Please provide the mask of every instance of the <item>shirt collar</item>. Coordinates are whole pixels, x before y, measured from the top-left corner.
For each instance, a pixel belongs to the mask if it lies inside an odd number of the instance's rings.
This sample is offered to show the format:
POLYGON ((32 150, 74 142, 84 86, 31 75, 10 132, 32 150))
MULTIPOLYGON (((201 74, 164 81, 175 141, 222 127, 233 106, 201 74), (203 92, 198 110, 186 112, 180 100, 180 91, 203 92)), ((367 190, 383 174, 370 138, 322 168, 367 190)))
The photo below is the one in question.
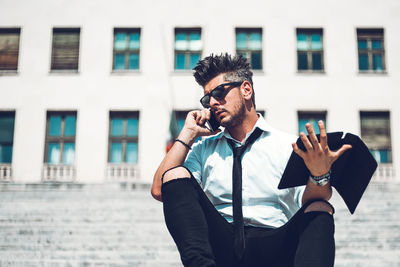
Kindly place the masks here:
MULTIPOLYGON (((271 132, 273 129, 265 120, 261 114, 262 113, 257 113, 258 117, 258 119, 252 130, 248 133, 247 133, 245 138, 243 142, 245 142, 249 136, 253 133, 256 128, 260 128, 263 132, 271 132)), ((223 136, 225 136, 225 138, 231 139, 237 143, 241 144, 242 143, 232 137, 226 128, 225 128, 223 132, 223 136)))

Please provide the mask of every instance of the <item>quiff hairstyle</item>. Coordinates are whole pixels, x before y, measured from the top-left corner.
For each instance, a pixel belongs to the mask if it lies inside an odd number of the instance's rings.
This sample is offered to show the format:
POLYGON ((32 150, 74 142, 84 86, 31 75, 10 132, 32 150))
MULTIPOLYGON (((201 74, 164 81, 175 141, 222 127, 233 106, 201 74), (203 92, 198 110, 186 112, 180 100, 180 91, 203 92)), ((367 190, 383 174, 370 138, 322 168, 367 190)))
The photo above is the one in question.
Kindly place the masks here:
POLYGON ((193 69, 195 79, 198 84, 203 87, 211 80, 220 74, 224 74, 224 79, 229 82, 239 82, 248 81, 251 85, 253 89, 252 97, 251 99, 255 108, 255 95, 252 78, 253 74, 251 70, 250 64, 247 59, 239 55, 232 56, 227 53, 223 54, 217 55, 212 54, 199 61, 193 69))

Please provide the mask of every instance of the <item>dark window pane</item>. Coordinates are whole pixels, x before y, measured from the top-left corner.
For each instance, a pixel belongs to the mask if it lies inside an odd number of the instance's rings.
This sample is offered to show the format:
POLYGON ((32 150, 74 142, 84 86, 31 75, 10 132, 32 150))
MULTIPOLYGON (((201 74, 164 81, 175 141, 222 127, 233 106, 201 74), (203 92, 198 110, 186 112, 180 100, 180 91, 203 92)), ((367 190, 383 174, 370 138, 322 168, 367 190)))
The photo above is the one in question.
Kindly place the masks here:
POLYGON ((49 136, 61 136, 61 116, 50 116, 49 125, 49 136))
POLYGON ((306 70, 308 69, 307 58, 307 54, 303 53, 298 53, 298 70, 306 70))
POLYGON ((138 136, 138 119, 134 118, 135 119, 127 119, 127 131, 126 135, 129 136, 138 136))
POLYGON ((60 144, 58 143, 49 143, 48 148, 48 154, 47 156, 49 165, 50 164, 59 164, 60 162, 60 144))
POLYGON ((133 142, 129 142, 131 143, 127 143, 126 154, 126 162, 129 163, 137 163, 138 159, 138 147, 137 143, 133 142))
POLYGON ((299 133, 302 132, 303 132, 307 134, 306 126, 305 128, 306 123, 310 123, 317 135, 319 132, 318 121, 321 120, 324 122, 325 128, 326 126, 325 116, 321 114, 319 117, 317 113, 316 116, 311 116, 307 118, 300 118, 299 121, 299 133))
POLYGON ((72 115, 70 115, 65 117, 65 125, 64 136, 75 136, 76 130, 76 116, 72 115))
POLYGON ((0 142, 11 143, 13 142, 14 128, 14 115, 10 116, 6 116, 1 116, 0 119, 0 142))
POLYGON ((386 149, 369 149, 370 152, 378 163, 391 163, 391 151, 390 151, 386 149))
POLYGON ((122 136, 123 134, 123 119, 114 118, 111 122, 111 136, 122 136))
POLYGON ((236 48, 239 49, 246 49, 247 47, 247 34, 245 33, 237 33, 236 36, 236 48))
POLYGON ((135 53, 129 55, 129 69, 139 69, 139 54, 135 53))
POLYGON ((185 69, 185 54, 183 54, 177 53, 176 56, 176 64, 175 68, 178 69, 185 69))
POLYGON ((249 38, 249 49, 252 50, 260 50, 262 49, 262 45, 261 34, 259 33, 250 33, 249 38))
POLYGON ((121 163, 123 162, 122 153, 122 143, 111 143, 110 156, 110 162, 113 163, 121 163))
POLYGON ((390 155, 390 151, 388 150, 379 150, 380 162, 383 163, 389 163, 391 162, 390 155))
POLYGON ((311 49, 314 50, 321 50, 322 48, 322 44, 321 35, 319 34, 312 34, 311 37, 311 49))
POLYGON ((63 156, 63 164, 72 164, 74 163, 75 145, 74 143, 64 143, 63 156))
POLYGON ((372 40, 372 49, 381 49, 382 47, 382 41, 380 40, 372 40))
POLYGON ((0 144, 0 163, 11 163, 12 159, 12 145, 0 144))
POLYGON ((383 69, 382 59, 382 55, 378 54, 374 54, 373 57, 373 70, 378 71, 382 71, 383 69))
POLYGON ((261 63, 261 52, 258 53, 254 52, 251 54, 251 58, 252 68, 256 70, 260 70, 262 68, 261 63))
POLYGON ((179 132, 182 130, 185 123, 185 118, 178 118, 177 121, 179 132))
POLYGON ((366 49, 368 48, 367 43, 367 41, 365 40, 358 40, 358 48, 361 49, 366 49))
POLYGON ((309 47, 307 40, 307 35, 305 34, 298 34, 297 37, 297 50, 300 51, 307 51, 309 47))
POLYGON ((366 54, 359 54, 359 70, 368 70, 369 68, 368 59, 368 55, 366 54))
POLYGON ((114 69, 118 70, 121 69, 125 69, 125 54, 119 53, 115 55, 114 65, 114 69))
POLYGON ((188 49, 188 44, 187 37, 186 33, 177 33, 175 36, 175 49, 178 50, 184 50, 188 49))
POLYGON ((315 70, 322 70, 322 54, 320 53, 312 53, 312 69, 315 70))
POLYGON ((140 35, 137 31, 137 33, 132 33, 130 34, 129 49, 131 49, 138 50, 140 47, 140 35))
POLYGON ((116 33, 115 38, 114 45, 114 49, 117 50, 125 50, 127 47, 127 34, 123 32, 119 32, 121 33, 116 33))
POLYGON ((190 56, 190 69, 193 69, 196 65, 200 59, 200 54, 196 53, 192 53, 190 56))
POLYGON ((189 36, 190 40, 188 50, 194 51, 198 51, 201 50, 202 46, 200 32, 193 32, 192 34, 191 32, 189 36))

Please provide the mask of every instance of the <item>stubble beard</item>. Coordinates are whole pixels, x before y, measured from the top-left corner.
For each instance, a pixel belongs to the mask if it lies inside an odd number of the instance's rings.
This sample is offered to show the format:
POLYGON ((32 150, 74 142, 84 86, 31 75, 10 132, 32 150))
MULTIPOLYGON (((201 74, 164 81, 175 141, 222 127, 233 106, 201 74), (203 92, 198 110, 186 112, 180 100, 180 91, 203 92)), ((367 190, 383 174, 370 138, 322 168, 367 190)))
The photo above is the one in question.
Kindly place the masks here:
POLYGON ((229 129, 241 124, 243 124, 242 123, 244 119, 246 110, 244 101, 242 100, 235 108, 236 112, 233 113, 228 119, 228 120, 221 122, 221 126, 222 126, 229 129))

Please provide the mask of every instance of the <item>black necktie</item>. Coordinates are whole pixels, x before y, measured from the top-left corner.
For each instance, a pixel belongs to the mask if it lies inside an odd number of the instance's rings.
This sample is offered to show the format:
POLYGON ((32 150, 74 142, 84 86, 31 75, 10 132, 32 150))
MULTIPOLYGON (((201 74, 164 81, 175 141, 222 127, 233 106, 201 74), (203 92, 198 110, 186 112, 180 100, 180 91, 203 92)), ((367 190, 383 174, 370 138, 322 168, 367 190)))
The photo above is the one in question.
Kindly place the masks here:
POLYGON ((232 149, 233 153, 233 161, 232 184, 232 193, 233 219, 234 241, 234 252, 236 257, 240 260, 243 256, 245 248, 244 227, 242 208, 242 171, 241 158, 247 147, 253 143, 261 134, 263 130, 256 128, 246 141, 245 144, 239 147, 235 147, 233 140, 229 139, 228 138, 228 142, 232 149))

